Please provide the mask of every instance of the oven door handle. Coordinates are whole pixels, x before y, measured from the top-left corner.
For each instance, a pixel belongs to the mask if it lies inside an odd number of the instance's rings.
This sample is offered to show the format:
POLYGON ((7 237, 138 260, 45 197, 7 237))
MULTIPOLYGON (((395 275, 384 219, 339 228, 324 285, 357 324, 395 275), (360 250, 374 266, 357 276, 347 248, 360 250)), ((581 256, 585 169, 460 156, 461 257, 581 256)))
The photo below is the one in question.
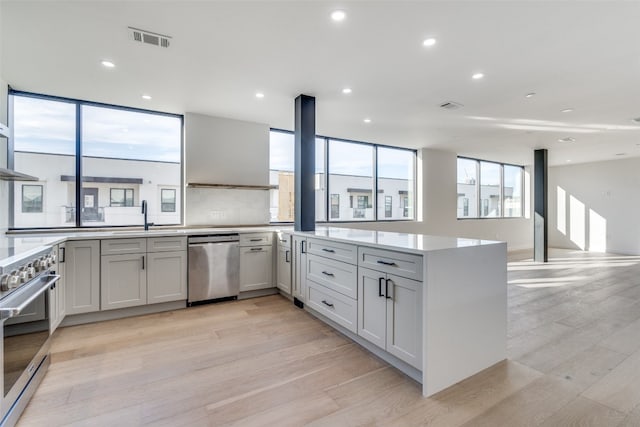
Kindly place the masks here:
MULTIPOLYGON (((39 285, 34 292, 25 299, 16 301, 19 304, 15 307, 0 306, 0 320, 5 320, 9 318, 15 317, 21 313, 25 308, 60 279, 61 275, 52 275, 47 276, 46 282, 39 285)), ((22 292, 18 297, 25 293, 26 292, 22 292)))

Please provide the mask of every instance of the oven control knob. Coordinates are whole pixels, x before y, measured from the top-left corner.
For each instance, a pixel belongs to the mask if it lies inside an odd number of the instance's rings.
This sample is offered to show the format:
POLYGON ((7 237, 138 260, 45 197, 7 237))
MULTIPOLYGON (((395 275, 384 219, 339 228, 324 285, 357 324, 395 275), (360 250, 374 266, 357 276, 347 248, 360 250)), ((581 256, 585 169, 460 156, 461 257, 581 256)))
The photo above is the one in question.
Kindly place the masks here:
POLYGON ((34 267, 37 272, 44 270, 43 263, 42 264, 42 259, 39 259, 34 262, 34 267))
POLYGON ((50 257, 53 263, 57 263, 56 262, 57 257, 55 252, 52 252, 50 255, 50 257))
POLYGON ((12 289, 17 287, 20 283, 20 280, 18 272, 14 272, 9 276, 8 283, 8 289, 12 289))
POLYGON ((26 268, 27 278, 30 279, 34 277, 36 272, 35 267, 31 266, 29 266, 26 268))
POLYGON ((18 283, 25 283, 28 279, 28 274, 26 269, 22 269, 18 274, 18 283))
POLYGON ((10 276, 9 274, 5 274, 0 277, 0 289, 3 291, 7 291, 10 289, 9 286, 9 282, 10 276))

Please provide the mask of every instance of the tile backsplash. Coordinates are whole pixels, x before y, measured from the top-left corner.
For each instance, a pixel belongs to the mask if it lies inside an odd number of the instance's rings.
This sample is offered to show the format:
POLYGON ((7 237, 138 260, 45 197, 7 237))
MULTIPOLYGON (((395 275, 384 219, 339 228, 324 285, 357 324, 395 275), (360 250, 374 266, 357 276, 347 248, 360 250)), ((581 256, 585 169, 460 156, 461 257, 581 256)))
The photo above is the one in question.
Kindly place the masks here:
POLYGON ((185 206, 186 212, 185 225, 190 226, 250 225, 268 224, 270 218, 269 191, 261 190, 231 189, 197 188, 186 188, 185 206))

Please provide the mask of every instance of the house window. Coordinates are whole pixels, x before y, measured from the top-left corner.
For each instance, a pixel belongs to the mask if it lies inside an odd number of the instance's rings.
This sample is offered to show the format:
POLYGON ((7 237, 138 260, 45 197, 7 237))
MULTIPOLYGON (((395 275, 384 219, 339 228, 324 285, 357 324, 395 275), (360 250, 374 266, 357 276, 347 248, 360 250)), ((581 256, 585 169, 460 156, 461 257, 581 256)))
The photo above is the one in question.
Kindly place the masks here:
POLYGON ((330 199, 331 197, 331 209, 330 216, 332 219, 337 218, 339 218, 340 204, 339 198, 339 194, 331 194, 330 199))
POLYGON ((22 213, 43 213, 43 185, 22 185, 22 213))
POLYGON ((110 188, 110 207, 130 207, 134 206, 134 189, 116 188, 110 188))
POLYGON ((161 212, 176 212, 176 189, 161 189, 161 212))
POLYGON ((463 216, 467 217, 468 215, 469 217, 469 199, 467 198, 463 198, 463 216))
POLYGON ((385 196, 385 218, 391 218, 392 216, 392 201, 393 197, 391 196, 385 196))
POLYGON ((401 195, 400 198, 400 206, 403 218, 407 218, 409 215, 409 199, 407 195, 401 195))

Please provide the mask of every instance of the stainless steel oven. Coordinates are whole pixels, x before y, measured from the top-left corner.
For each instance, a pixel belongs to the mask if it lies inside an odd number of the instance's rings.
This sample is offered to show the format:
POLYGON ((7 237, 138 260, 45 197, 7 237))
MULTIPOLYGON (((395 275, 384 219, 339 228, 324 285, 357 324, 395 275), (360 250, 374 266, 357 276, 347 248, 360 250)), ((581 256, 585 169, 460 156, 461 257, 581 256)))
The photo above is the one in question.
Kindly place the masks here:
POLYGON ((49 355, 50 341, 50 316, 48 308, 49 290, 53 289, 59 277, 52 269, 55 262, 55 253, 48 249, 38 251, 7 266, 2 266, 2 274, 0 278, 0 321, 2 325, 2 349, 0 357, 2 368, 2 377, 0 383, 2 387, 1 416, 0 426, 14 426, 45 374, 50 361, 49 355))

